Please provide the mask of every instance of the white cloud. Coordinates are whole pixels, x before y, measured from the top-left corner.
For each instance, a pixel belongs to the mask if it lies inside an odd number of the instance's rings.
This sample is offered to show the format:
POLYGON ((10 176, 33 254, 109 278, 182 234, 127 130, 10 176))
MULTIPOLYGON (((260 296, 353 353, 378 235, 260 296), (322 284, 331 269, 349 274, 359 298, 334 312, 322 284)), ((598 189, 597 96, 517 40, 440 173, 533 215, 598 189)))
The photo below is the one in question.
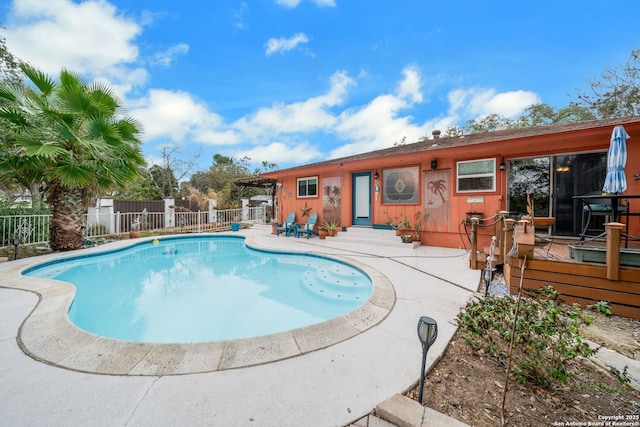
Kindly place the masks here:
MULTIPOLYGON (((301 0, 275 0, 276 4, 285 7, 290 8, 294 8, 298 6, 301 2, 301 0)), ((335 7, 336 5, 335 0, 311 0, 319 7, 335 7)))
POLYGON ((404 79, 400 83, 397 90, 398 96, 404 99, 408 99, 412 103, 420 103, 423 99, 423 95, 421 92, 421 79, 419 70, 416 67, 410 66, 403 70, 404 79))
POLYGON ((121 15, 112 4, 101 0, 78 3, 68 0, 13 0, 11 14, 12 25, 6 30, 6 38, 9 48, 16 56, 29 61, 49 74, 57 74, 64 67, 85 74, 109 74, 110 70, 117 74, 122 64, 133 63, 138 57, 139 53, 134 41, 142 29, 136 22, 121 15))
POLYGON ((496 93, 495 88, 472 88, 470 89, 459 89, 451 91, 449 95, 450 108, 449 111, 450 115, 458 116, 465 121, 471 118, 483 117, 493 113, 512 118, 517 116, 523 112, 528 106, 541 102, 540 97, 533 92, 520 90, 500 93, 496 93))
POLYGON ((216 139, 211 132, 219 128, 224 124, 221 117, 210 111, 204 103, 194 98, 191 94, 185 92, 151 89, 144 98, 129 101, 130 109, 130 114, 142 122, 145 132, 143 136, 145 141, 157 139, 168 138, 175 142, 181 142, 188 139, 197 142, 210 143, 216 139), (199 138, 207 138, 200 142, 199 138))
POLYGON ((335 7, 336 5, 335 0, 313 0, 313 1, 317 6, 322 7, 335 7))
POLYGON ((240 5, 239 9, 235 12, 233 17, 234 19, 234 23, 235 27, 239 29, 243 29, 247 28, 247 25, 245 19, 245 15, 249 13, 249 8, 246 2, 243 1, 240 5))
POLYGON ((185 55, 189 50, 188 44, 184 43, 180 43, 170 47, 166 50, 162 52, 157 52, 153 57, 151 61, 152 65, 157 65, 166 67, 170 65, 174 60, 177 56, 185 55))
POLYGON ((271 162, 278 164, 303 164, 317 161, 324 155, 317 148, 313 147, 307 142, 298 143, 277 141, 269 144, 256 146, 248 150, 242 150, 235 153, 235 157, 240 158, 245 157, 271 162), (295 149, 291 148, 295 145, 295 149))
POLYGON ((242 118, 232 125, 253 140, 263 137, 291 133, 306 133, 332 129, 337 118, 328 110, 332 107, 338 106, 344 102, 348 89, 356 83, 346 72, 336 72, 331 79, 331 86, 326 94, 311 98, 304 101, 287 104, 278 103, 266 108, 261 108, 254 114, 242 118))
POLYGON ((284 53, 291 50, 295 48, 302 43, 308 43, 308 37, 303 33, 298 33, 293 36, 289 38, 273 38, 269 39, 265 45, 266 49, 265 50, 266 55, 269 56, 277 52, 284 53))
POLYGON ((335 129, 340 138, 353 141, 332 151, 330 156, 334 158, 388 147, 406 137, 407 142, 413 142, 426 134, 426 124, 418 125, 412 123, 413 117, 409 115, 401 116, 399 112, 423 101, 423 95, 421 91, 421 79, 419 70, 415 67, 409 66, 402 71, 404 78, 399 83, 395 94, 387 94, 379 95, 364 107, 357 107, 344 111, 340 116, 335 129))
POLYGON ((275 3, 288 8, 294 8, 298 6, 301 0, 276 0, 275 3))

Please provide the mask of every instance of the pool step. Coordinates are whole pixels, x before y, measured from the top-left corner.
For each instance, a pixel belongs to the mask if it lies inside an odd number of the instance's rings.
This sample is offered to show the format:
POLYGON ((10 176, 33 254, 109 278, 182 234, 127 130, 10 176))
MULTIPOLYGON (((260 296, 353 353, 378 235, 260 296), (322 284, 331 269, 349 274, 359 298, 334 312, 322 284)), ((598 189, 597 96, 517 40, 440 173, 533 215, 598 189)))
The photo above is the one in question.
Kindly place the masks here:
POLYGON ((359 281, 352 277, 354 274, 342 266, 337 264, 328 268, 324 267, 308 270, 303 273, 301 280, 302 286, 311 293, 327 298, 346 301, 363 301, 369 296, 370 284, 366 282, 359 281))

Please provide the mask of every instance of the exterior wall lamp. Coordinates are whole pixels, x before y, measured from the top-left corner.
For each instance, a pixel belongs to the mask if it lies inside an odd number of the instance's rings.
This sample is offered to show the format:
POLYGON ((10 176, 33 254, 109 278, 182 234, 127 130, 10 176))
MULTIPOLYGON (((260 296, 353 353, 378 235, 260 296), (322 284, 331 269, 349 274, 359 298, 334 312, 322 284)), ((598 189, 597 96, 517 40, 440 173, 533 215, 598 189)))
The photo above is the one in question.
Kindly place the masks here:
POLYGON ((436 168, 437 170, 437 160, 433 159, 435 160, 431 160, 430 166, 431 164, 431 169, 435 170, 436 168))
POLYGON ((374 178, 375 180, 379 179, 379 174, 377 169, 376 169, 374 174, 374 178))
POLYGON ((419 386, 419 401, 421 405, 423 401, 423 394, 425 370, 427 353, 430 347, 435 341, 437 337, 437 322, 430 317, 422 316, 419 320, 417 327, 418 336, 422 346, 422 359, 421 372, 419 386))
POLYGON ((501 160, 501 161, 499 165, 499 170, 503 171, 506 170, 506 165, 502 157, 501 160))

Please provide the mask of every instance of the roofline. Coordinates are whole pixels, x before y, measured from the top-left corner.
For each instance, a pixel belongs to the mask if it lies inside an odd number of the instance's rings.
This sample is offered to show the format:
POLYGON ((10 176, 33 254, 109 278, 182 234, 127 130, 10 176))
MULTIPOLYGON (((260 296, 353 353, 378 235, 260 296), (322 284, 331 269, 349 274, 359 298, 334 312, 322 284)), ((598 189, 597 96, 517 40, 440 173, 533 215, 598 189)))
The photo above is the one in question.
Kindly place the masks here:
POLYGON ((282 169, 261 174, 264 177, 272 176, 284 172, 289 172, 297 170, 352 161, 365 160, 387 156, 436 150, 440 150, 453 147, 528 138, 552 134, 573 133, 582 131, 632 123, 640 122, 640 116, 630 116, 625 118, 606 119, 524 128, 514 128, 474 134, 449 137, 442 137, 435 139, 427 139, 416 142, 333 159, 282 169), (425 143, 431 140, 431 144, 425 143))

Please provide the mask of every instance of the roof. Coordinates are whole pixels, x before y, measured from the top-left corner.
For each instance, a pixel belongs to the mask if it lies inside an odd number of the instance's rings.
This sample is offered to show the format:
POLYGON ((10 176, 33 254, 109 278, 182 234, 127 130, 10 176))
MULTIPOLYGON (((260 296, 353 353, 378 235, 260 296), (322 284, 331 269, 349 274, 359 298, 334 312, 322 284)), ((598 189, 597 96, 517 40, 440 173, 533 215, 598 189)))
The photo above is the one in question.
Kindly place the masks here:
POLYGON ((270 188, 276 185, 278 179, 269 178, 258 176, 250 176, 252 177, 239 178, 234 180, 234 182, 237 186, 246 187, 253 187, 270 188))
POLYGON ((624 118, 586 121, 556 125, 543 126, 524 128, 515 128, 475 134, 449 137, 441 137, 433 139, 427 139, 414 143, 399 145, 384 149, 308 164, 280 170, 264 174, 266 176, 284 171, 288 171, 315 166, 335 164, 345 162, 371 159, 387 156, 430 151, 453 147, 486 143, 527 138, 546 135, 567 133, 600 128, 606 128, 617 125, 623 125, 629 123, 640 123, 640 116, 632 116, 624 118))

